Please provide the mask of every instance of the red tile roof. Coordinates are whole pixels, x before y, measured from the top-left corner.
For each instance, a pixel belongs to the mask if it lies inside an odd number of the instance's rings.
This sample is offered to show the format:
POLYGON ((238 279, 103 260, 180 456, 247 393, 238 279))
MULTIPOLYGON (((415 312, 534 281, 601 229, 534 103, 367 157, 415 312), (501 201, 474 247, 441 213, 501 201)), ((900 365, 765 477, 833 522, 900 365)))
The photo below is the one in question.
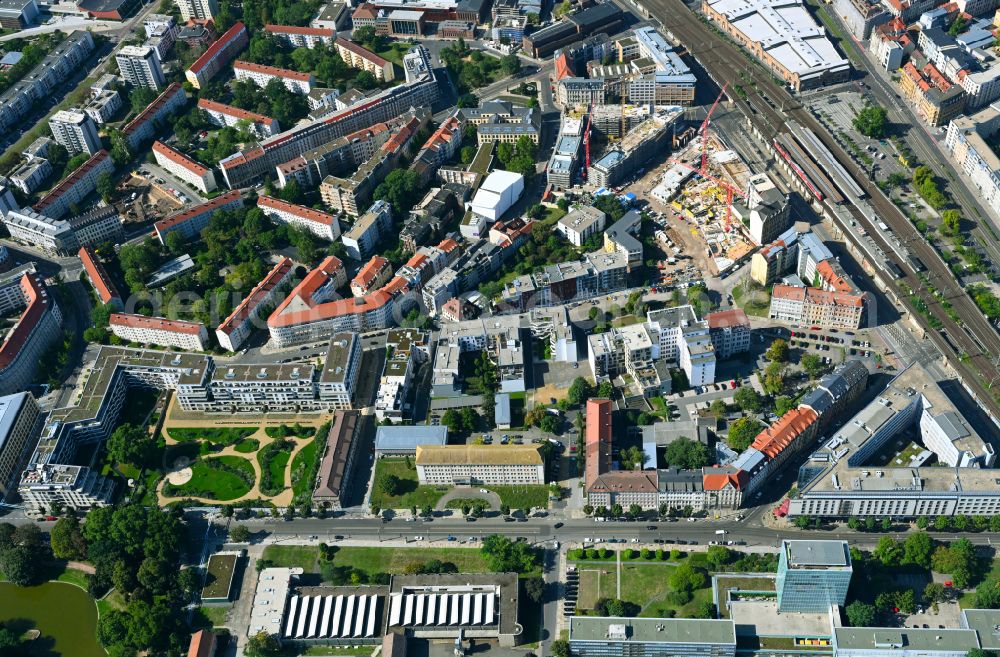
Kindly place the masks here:
POLYGON ((264 27, 264 31, 275 34, 293 34, 307 36, 332 37, 336 36, 336 31, 332 29, 305 27, 287 25, 269 24, 264 27))
POLYGON ((352 281, 352 285, 355 284, 362 288, 367 288, 377 277, 381 271, 390 265, 389 261, 382 256, 376 255, 371 258, 359 271, 352 281))
POLYGON ((558 81, 570 77, 574 77, 574 73, 570 64, 568 56, 566 53, 561 53, 555 63, 555 80, 558 81))
POLYGON ((770 458, 774 459, 798 437, 817 421, 818 417, 814 411, 807 407, 799 407, 788 412, 757 436, 751 446, 770 458))
POLYGON ((611 469, 612 435, 611 401, 606 399, 589 399, 586 405, 586 423, 585 446, 586 455, 585 486, 586 491, 590 492, 590 487, 597 482, 598 477, 611 469))
POLYGON ((714 312, 707 315, 705 319, 708 323, 710 329, 721 328, 721 329, 745 326, 749 328, 750 322, 744 310, 737 308, 736 309, 714 312))
POLYGON ((56 201, 64 194, 80 181, 83 176, 87 174, 90 170, 97 166, 106 158, 110 157, 108 151, 101 149, 95 153, 68 176, 53 188, 32 207, 37 211, 44 214, 44 209, 56 201))
POLYGON ((718 491, 730 486, 738 490, 744 490, 749 482, 749 476, 745 471, 727 467, 721 467, 716 466, 703 468, 703 488, 707 491, 718 491))
POLYGON ((172 227, 183 223, 207 212, 211 212, 241 197, 241 192, 238 190, 231 190, 211 200, 188 209, 174 214, 156 222, 154 226, 157 231, 161 232, 172 227))
POLYGON ((140 329, 169 331, 168 332, 198 335, 204 327, 201 323, 197 323, 156 317, 147 317, 142 315, 119 313, 112 313, 109 319, 109 324, 114 325, 140 329))
POLYGON ((192 635, 188 653, 188 657, 211 657, 215 654, 216 641, 216 637, 214 633, 208 630, 200 630, 192 635))
POLYGON ((189 70, 195 73, 199 72, 211 61, 226 47, 234 40, 239 37, 240 33, 247 31, 245 26, 242 22, 238 21, 230 28, 205 51, 192 65, 189 70))
POLYGON ((117 299, 121 302, 121 297, 110 278, 105 268, 91 247, 85 246, 80 249, 78 253, 92 285, 97 292, 102 303, 107 304, 117 299))
POLYGON ((338 36, 334 43, 339 47, 341 47, 366 60, 378 66, 383 67, 389 63, 385 59, 373 52, 353 42, 338 36))
POLYGON ((816 268, 817 272, 822 280, 835 291, 848 293, 852 292, 852 287, 849 281, 837 273, 832 266, 829 261, 823 261, 818 264, 816 268))
POLYGON ((292 269, 294 265, 290 258, 284 257, 251 291, 237 306, 229 317, 216 329, 228 335, 247 318, 250 314, 280 283, 292 269))
POLYGON ((234 70, 244 70, 272 76, 290 79, 306 82, 312 82, 312 74, 302 73, 288 69, 252 63, 240 60, 236 60, 233 65, 234 70))
POLYGON ((275 119, 264 115, 249 111, 233 106, 205 99, 199 99, 198 104, 198 108, 209 111, 216 111, 236 118, 270 125, 274 123, 275 119))
POLYGON ((587 493, 658 493, 658 477, 656 471, 618 471, 601 473, 594 482, 587 489, 587 493))
POLYGON ((177 93, 184 93, 183 88, 180 83, 174 82, 167 86, 154 102, 147 107, 122 129, 122 135, 128 135, 156 115, 165 103, 177 93))
POLYGON ((772 298, 806 302, 815 305, 831 305, 853 307, 861 307, 865 304, 866 294, 851 294, 842 292, 828 291, 815 288, 777 284, 772 291, 772 298))
POLYGON ((308 207, 286 202, 280 199, 264 195, 258 196, 258 206, 272 209, 289 213, 306 220, 328 226, 334 225, 337 220, 335 216, 308 207))
POLYGON ((151 147, 153 151, 162 155, 197 176, 202 177, 208 173, 209 169, 183 154, 160 141, 156 140, 151 147))
POLYGON ((361 3, 352 15, 352 19, 376 19, 378 16, 378 11, 376 7, 369 3, 361 3))
POLYGON ((20 278, 20 287, 26 299, 26 307, 13 328, 9 331, 0 347, 0 370, 9 366, 16 358, 18 354, 27 342, 44 315, 54 303, 39 275, 27 273, 20 278))

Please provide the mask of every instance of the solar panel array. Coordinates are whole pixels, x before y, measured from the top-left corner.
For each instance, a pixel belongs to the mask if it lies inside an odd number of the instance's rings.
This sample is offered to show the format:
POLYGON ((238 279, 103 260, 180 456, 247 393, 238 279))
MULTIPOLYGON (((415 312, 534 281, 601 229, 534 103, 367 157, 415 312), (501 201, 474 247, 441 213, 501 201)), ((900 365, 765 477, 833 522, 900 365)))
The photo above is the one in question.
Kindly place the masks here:
POLYGON ((465 626, 490 626, 498 623, 497 595, 495 591, 485 592, 443 593, 392 593, 390 601, 390 627, 427 627, 440 626, 444 627, 465 626))
POLYGON ((344 638, 376 637, 378 612, 378 595, 353 595, 301 596, 296 595, 291 597, 285 621, 283 637, 293 639, 344 638))

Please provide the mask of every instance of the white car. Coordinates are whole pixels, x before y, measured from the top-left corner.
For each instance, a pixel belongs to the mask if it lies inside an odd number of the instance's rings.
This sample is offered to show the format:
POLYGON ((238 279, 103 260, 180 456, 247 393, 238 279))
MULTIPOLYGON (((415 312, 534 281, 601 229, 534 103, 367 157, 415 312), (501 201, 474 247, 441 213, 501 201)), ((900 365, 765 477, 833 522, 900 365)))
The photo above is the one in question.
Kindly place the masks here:
POLYGON ((483 494, 488 494, 490 491, 486 489, 480 489, 479 492, 483 494))
POLYGON ((637 538, 632 538, 630 542, 634 543, 638 543, 639 541, 639 539, 637 538))
POLYGON ((425 537, 417 535, 414 540, 417 541, 423 541, 425 537))

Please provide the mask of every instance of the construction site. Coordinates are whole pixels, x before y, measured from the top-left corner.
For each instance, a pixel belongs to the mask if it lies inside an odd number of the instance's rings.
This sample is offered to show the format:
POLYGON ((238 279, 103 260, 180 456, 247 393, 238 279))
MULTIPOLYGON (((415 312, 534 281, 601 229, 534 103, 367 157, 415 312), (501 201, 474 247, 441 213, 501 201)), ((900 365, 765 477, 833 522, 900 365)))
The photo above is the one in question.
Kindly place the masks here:
POLYGON ((154 222, 178 211, 184 207, 184 202, 174 193, 151 177, 144 177, 141 172, 134 171, 124 177, 115 189, 119 197, 112 202, 126 225, 126 229, 154 222))

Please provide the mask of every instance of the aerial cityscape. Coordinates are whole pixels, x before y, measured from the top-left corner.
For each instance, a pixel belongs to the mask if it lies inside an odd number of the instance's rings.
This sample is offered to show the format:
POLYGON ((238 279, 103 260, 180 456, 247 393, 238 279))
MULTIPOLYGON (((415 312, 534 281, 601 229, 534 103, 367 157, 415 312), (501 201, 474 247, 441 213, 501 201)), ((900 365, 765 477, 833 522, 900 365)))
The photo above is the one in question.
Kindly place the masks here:
POLYGON ((0 0, 0 657, 1000 657, 1000 307, 1000 0, 0 0))

